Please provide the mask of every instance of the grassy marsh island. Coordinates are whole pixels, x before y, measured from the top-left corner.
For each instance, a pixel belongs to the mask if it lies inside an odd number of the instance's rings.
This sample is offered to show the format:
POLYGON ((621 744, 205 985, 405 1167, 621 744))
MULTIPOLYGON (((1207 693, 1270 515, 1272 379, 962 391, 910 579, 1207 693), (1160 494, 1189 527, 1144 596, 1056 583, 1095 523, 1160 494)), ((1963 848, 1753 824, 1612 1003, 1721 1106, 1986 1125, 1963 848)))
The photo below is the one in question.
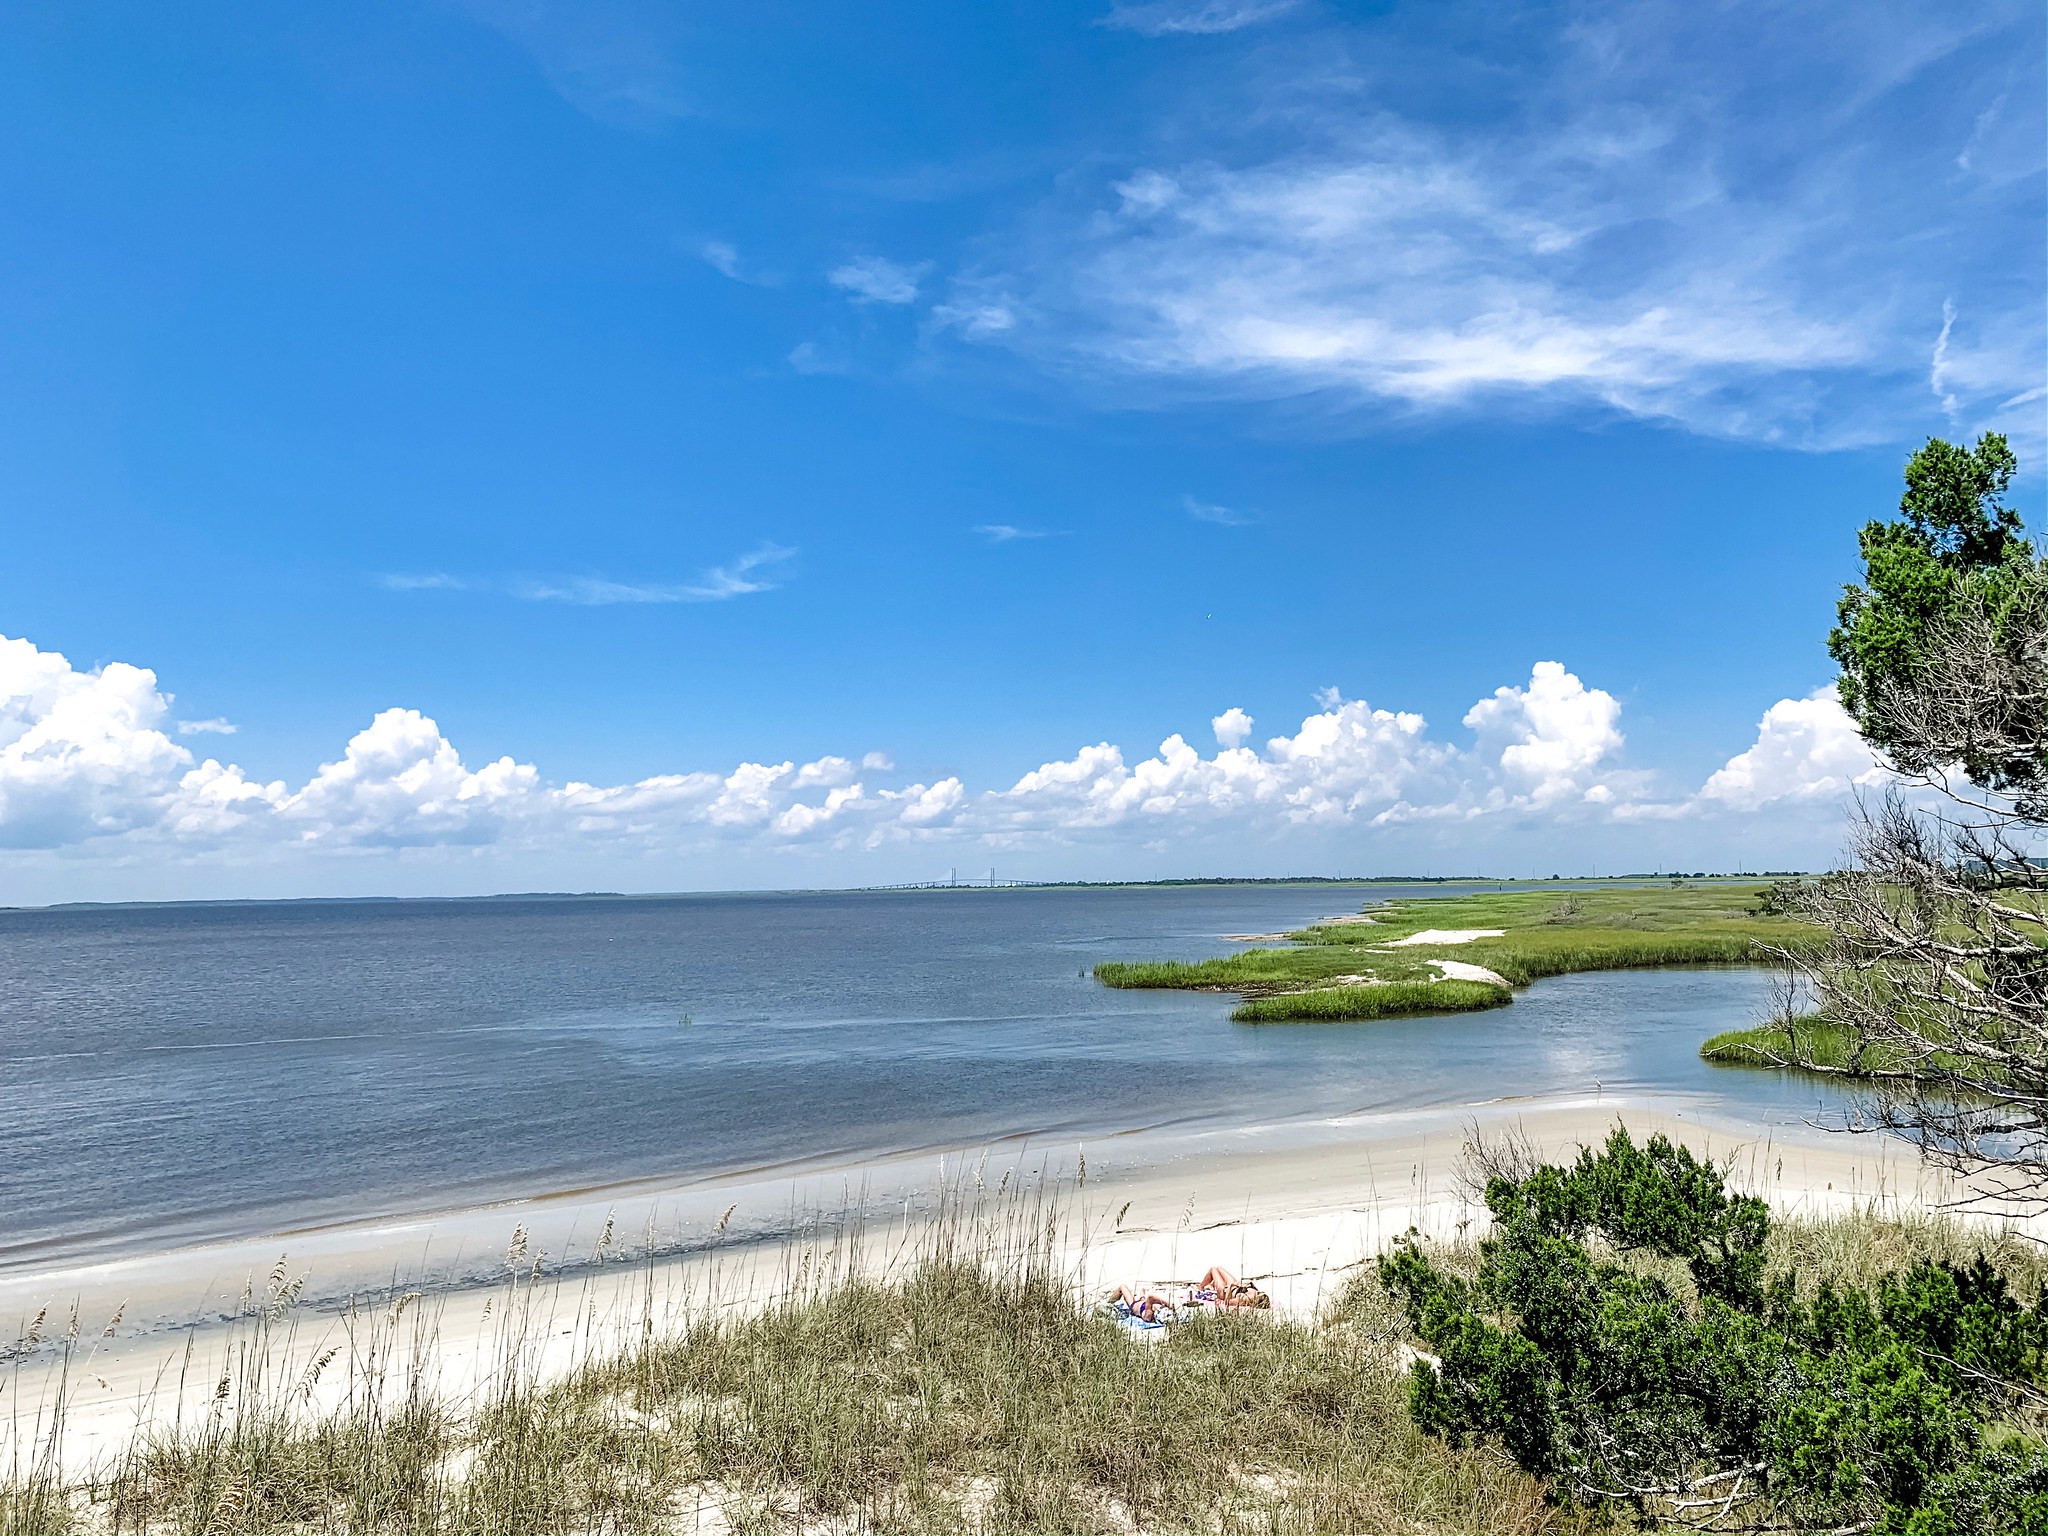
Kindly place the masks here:
POLYGON ((1396 899, 1370 906, 1357 917, 1325 921, 1285 935, 1287 947, 1260 948, 1201 962, 1104 962, 1095 968, 1096 979, 1112 987, 1189 989, 1235 993, 1245 1000, 1231 1017, 1238 1022, 1345 1022, 1401 1015, 1459 1012, 1508 1004, 1513 990, 1541 977, 1585 971, 1684 965, 1757 963, 1769 948, 1796 949, 1818 941, 1820 931, 1793 919, 1761 911, 1764 883, 1715 881, 1654 886, 1512 890, 1451 897, 1396 899))
POLYGON ((1897 1063, 1857 1058, 1854 1033, 1814 1013, 1755 1027, 1722 1032, 1708 1039, 1700 1049, 1702 1058, 1725 1064, 1774 1068, 1796 1060, 1811 1070, 1862 1075, 1880 1075, 1897 1063))
MULTIPOLYGON (((1816 1012, 1749 1028, 1723 1032, 1712 1037, 1701 1047, 1702 1058, 1725 1064, 1772 1069, 1793 1070, 1864 1079, 1903 1079, 1926 1075, 1921 1068, 1923 1063, 1939 1071, 1972 1071, 1972 1064, 1964 1057, 1937 1050, 1919 1059, 1898 1046, 1863 1038, 1853 1030, 1816 1012)), ((1988 1074, 1993 1070, 1979 1063, 1973 1070, 1988 1074)))

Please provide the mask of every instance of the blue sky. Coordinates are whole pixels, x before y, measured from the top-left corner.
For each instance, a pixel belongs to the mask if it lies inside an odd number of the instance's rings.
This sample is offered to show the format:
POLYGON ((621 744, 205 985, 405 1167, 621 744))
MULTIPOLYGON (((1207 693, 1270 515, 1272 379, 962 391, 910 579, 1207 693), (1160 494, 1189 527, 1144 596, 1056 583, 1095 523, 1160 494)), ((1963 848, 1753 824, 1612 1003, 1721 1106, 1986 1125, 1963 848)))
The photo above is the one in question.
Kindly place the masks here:
POLYGON ((0 899, 840 884, 978 869, 1060 876, 1822 863, 1838 848, 1842 795, 1871 769, 1828 697, 1823 637, 1862 522, 1893 507, 1902 459, 1924 437, 2006 430, 2025 463, 2017 500, 2038 530, 2044 429, 2043 21, 2037 4, 1342 5, 1313 0, 984 5, 367 0, 345 8, 24 5, 0 17, 0 635, 0 899))

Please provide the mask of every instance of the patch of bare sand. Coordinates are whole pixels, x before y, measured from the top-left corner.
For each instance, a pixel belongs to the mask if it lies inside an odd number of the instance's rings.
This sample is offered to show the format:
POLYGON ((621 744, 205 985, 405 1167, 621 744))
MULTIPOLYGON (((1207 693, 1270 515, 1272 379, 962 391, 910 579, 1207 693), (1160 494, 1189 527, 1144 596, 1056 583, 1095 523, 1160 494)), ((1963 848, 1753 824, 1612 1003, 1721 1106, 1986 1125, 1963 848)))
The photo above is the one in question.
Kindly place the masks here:
POLYGON ((1378 947, 1387 948, 1429 945, 1460 945, 1480 939, 1504 936, 1505 930, 1491 929, 1447 930, 1427 929, 1378 947))
POLYGON ((1427 962, 1439 970, 1443 979, 1483 982, 1504 987, 1510 986, 1506 979, 1497 972, 1474 963, 1443 959, 1434 959, 1427 962))

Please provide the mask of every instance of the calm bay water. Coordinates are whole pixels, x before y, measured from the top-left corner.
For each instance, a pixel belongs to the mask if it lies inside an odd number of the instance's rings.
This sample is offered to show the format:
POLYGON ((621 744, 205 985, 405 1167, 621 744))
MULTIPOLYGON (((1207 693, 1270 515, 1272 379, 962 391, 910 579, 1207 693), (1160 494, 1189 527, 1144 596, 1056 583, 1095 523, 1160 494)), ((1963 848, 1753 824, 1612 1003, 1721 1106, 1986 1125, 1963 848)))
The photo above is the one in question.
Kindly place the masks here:
POLYGON ((1621 973, 1545 981, 1494 1013, 1344 1026, 1246 1028, 1229 1024, 1225 996, 1108 991, 1084 974, 1101 958, 1197 958, 1233 949, 1219 935, 1294 927, 1397 890, 1225 887, 1201 889, 810 894, 212 906, 0 912, 0 1268, 133 1251, 639 1177, 700 1174, 1023 1134, 1076 1134, 1205 1120, 1266 1121, 1607 1087, 1707 1091, 1753 1119, 1782 1124, 1813 1109, 1813 1089, 1785 1076, 1709 1067, 1695 1053, 1707 1033, 1756 1021, 1768 1003, 1765 976, 1740 970, 1621 973))

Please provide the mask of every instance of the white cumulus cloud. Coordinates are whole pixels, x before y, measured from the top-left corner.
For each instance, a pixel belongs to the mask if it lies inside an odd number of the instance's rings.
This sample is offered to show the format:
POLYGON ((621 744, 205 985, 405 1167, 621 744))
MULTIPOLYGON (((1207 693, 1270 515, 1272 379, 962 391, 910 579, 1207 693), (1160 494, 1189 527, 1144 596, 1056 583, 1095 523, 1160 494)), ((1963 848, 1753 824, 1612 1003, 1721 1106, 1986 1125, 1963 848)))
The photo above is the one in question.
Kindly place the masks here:
POLYGON ((170 710, 152 672, 119 661, 90 672, 79 673, 59 654, 41 651, 25 640, 0 639, 0 843, 16 847, 50 847, 134 830, 158 820, 176 794, 177 778, 191 762, 191 754, 162 731, 170 710))
POLYGON ((1226 749, 1238 747, 1250 737, 1254 723, 1253 718, 1239 707, 1234 706, 1211 719, 1212 731, 1219 744, 1226 749))
POLYGON ((374 846, 465 844, 495 840, 515 819, 529 812, 542 789, 537 769, 504 756, 474 771, 465 767, 455 746, 418 709, 385 709, 349 741, 341 759, 322 765, 303 789, 277 803, 278 815, 304 839, 374 846))
POLYGON ((412 707, 383 709, 298 784, 254 779, 236 764, 196 756, 175 738, 169 699, 150 670, 120 662, 85 671, 23 639, 0 639, 0 848, 173 858, 397 853, 415 849, 608 850, 647 854, 726 846, 872 848, 939 839, 1003 848, 1096 839, 1136 846, 1215 831, 1252 835, 1425 824, 1569 825, 1751 815, 1780 806, 1821 805, 1877 778, 1879 769, 1830 689, 1770 706, 1754 741, 1689 796, 1656 796, 1648 773, 1626 765, 1619 701, 1554 661, 1537 662, 1524 682, 1496 689, 1463 714, 1467 737, 1433 735, 1424 716, 1325 691, 1295 730, 1252 745, 1254 719, 1235 705, 1209 719, 1217 749, 1205 753, 1177 732, 1141 756, 1105 739, 1043 762, 1004 785, 975 789, 954 775, 905 783, 887 752, 833 754, 665 774, 617 785, 549 781, 536 765, 506 754, 472 765, 430 715, 412 707))
POLYGON ((1754 810, 1776 802, 1836 798, 1856 788, 1880 783, 1886 774, 1840 703, 1832 684, 1802 699, 1783 699, 1769 708, 1760 720, 1756 742, 1716 771, 1699 790, 1700 801, 1738 810, 1754 810))
POLYGON ((1483 752, 1493 753, 1509 785, 1527 794, 1536 804, 1546 804, 1567 796, 1581 796, 1600 786, 1588 781, 1600 765, 1621 749, 1624 739, 1618 728, 1620 703, 1602 689, 1590 689, 1558 662, 1538 662, 1526 687, 1504 687, 1472 707, 1463 722, 1478 735, 1483 752))

